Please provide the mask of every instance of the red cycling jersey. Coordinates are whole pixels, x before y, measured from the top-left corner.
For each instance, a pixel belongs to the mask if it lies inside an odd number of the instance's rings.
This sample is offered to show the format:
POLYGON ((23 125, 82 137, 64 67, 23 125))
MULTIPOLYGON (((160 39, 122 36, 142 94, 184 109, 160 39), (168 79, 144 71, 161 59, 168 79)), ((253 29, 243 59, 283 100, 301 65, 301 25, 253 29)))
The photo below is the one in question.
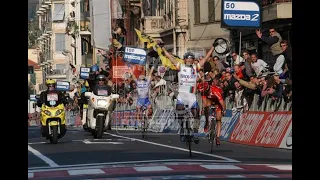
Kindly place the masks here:
POLYGON ((212 100, 216 106, 216 110, 219 111, 221 111, 223 108, 219 101, 223 100, 223 95, 222 97, 223 91, 220 87, 213 85, 212 85, 210 89, 210 93, 208 97, 208 98, 212 100))

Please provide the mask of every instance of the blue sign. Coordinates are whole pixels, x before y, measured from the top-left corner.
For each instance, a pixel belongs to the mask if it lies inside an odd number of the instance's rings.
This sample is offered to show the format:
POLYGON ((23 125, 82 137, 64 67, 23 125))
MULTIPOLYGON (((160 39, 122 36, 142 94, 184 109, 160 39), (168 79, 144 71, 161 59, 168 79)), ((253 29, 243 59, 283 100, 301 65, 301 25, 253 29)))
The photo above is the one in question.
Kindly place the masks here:
POLYGON ((136 48, 125 47, 125 51, 123 60, 128 63, 131 64, 136 64, 145 65, 146 63, 146 51, 144 49, 136 48))
POLYGON ((80 79, 89 79, 90 68, 86 67, 81 67, 80 70, 80 79))
MULTIPOLYGON (((226 117, 223 118, 221 128, 221 132, 220 139, 224 141, 228 141, 235 126, 239 120, 241 114, 242 113, 238 112, 236 113, 232 116, 226 117)), ((228 110, 226 111, 230 111, 232 110, 228 110)))
POLYGON ((67 81, 57 81, 56 90, 61 91, 69 91, 70 89, 70 83, 67 81))
POLYGON ((222 8, 221 13, 221 27, 224 28, 235 28, 260 29, 261 27, 262 20, 261 15, 261 6, 259 1, 257 0, 223 0, 221 8, 222 8))

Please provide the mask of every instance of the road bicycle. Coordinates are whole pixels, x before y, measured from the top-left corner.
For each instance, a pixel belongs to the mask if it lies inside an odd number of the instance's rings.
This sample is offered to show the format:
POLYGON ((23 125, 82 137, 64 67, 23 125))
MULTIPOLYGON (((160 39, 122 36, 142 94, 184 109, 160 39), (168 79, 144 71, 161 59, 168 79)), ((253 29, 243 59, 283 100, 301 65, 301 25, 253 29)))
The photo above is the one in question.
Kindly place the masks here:
POLYGON ((187 146, 189 150, 189 156, 192 157, 191 143, 194 142, 195 144, 199 144, 199 138, 195 137, 194 136, 192 128, 190 123, 193 118, 193 116, 190 108, 188 108, 188 105, 183 106, 185 107, 184 110, 177 110, 177 113, 182 114, 183 114, 183 119, 178 123, 181 125, 180 132, 180 141, 182 142, 186 142, 187 146))
POLYGON ((142 127, 142 138, 144 139, 148 138, 147 137, 148 121, 147 112, 146 110, 148 109, 144 106, 141 107, 142 114, 141 112, 142 118, 142 125, 141 123, 142 127))
POLYGON ((216 124, 216 110, 215 112, 216 107, 213 105, 214 106, 210 106, 210 113, 208 114, 211 114, 210 122, 211 126, 210 124, 210 129, 208 135, 208 141, 210 144, 211 150, 210 148, 210 153, 214 152, 213 151, 213 147, 216 139, 216 128, 215 130, 216 124))

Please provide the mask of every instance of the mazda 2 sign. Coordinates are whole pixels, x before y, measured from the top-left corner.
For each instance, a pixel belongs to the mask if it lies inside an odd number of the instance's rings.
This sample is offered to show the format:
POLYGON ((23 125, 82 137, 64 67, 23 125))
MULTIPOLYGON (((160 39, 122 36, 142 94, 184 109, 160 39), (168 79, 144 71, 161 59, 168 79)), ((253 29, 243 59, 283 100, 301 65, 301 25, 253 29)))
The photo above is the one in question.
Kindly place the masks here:
POLYGON ((261 15, 261 5, 259 1, 260 0, 231 0, 233 1, 227 0, 222 0, 221 21, 221 27, 224 28, 237 28, 256 29, 260 29, 261 27, 262 20, 261 15))

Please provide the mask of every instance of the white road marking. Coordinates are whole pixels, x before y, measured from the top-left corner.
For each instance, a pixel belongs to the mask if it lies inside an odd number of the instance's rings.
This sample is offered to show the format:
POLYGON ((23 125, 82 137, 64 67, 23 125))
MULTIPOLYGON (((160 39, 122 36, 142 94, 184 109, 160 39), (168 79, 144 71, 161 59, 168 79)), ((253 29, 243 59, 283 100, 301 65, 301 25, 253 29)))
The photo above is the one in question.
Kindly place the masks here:
POLYGON ((28 143, 28 145, 32 145, 41 144, 46 144, 48 142, 31 142, 33 143, 28 143))
MULTIPOLYGON (((107 132, 104 133, 115 137, 116 137, 128 139, 134 140, 145 143, 154 145, 164 147, 178 150, 188 152, 190 151, 187 149, 177 147, 173 146, 171 146, 163 144, 156 143, 149 141, 147 141, 139 139, 127 137, 113 134, 109 133, 105 133, 107 132)), ((217 155, 205 153, 197 151, 192 150, 192 153, 200 154, 202 155, 218 158, 222 159, 229 162, 241 162, 230 158, 229 158, 217 155)))
POLYGON ((81 170, 68 170, 69 175, 85 175, 100 174, 105 174, 105 172, 103 170, 99 169, 83 169, 81 170))
POLYGON ((292 165, 270 165, 267 167, 275 168, 279 170, 292 170, 292 165))
POLYGON ((84 142, 82 143, 89 144, 125 144, 122 142, 92 142, 86 139, 82 141, 84 142))
POLYGON ((245 176, 241 175, 225 175, 229 178, 247 178, 245 176))
POLYGON ((242 170, 244 169, 237 166, 231 165, 200 165, 201 167, 212 170, 215 169, 224 170, 228 169, 229 170, 242 170))
POLYGON ((38 151, 34 149, 29 145, 28 146, 28 150, 34 154, 36 156, 41 159, 47 164, 51 167, 58 167, 60 166, 53 161, 47 157, 42 154, 38 151))
POLYGON ((149 163, 175 162, 194 162, 213 163, 230 163, 223 160, 206 160, 188 159, 169 159, 165 160, 155 160, 135 161, 129 161, 119 162, 99 163, 80 164, 72 165, 62 165, 57 168, 47 167, 34 167, 28 168, 28 172, 34 172, 51 171, 69 169, 83 169, 83 167, 90 168, 102 168, 109 165, 117 166, 124 166, 130 164, 139 164, 143 165, 144 162, 146 164, 149 163))
POLYGON ((270 174, 265 174, 267 175, 261 175, 268 178, 278 178, 278 176, 270 174))
POLYGON ((172 170, 172 169, 165 166, 154 166, 150 167, 146 166, 148 167, 134 167, 135 170, 139 172, 143 172, 158 171, 168 171, 172 170))
POLYGON ((28 173, 28 178, 33 178, 34 177, 34 173, 28 173))

